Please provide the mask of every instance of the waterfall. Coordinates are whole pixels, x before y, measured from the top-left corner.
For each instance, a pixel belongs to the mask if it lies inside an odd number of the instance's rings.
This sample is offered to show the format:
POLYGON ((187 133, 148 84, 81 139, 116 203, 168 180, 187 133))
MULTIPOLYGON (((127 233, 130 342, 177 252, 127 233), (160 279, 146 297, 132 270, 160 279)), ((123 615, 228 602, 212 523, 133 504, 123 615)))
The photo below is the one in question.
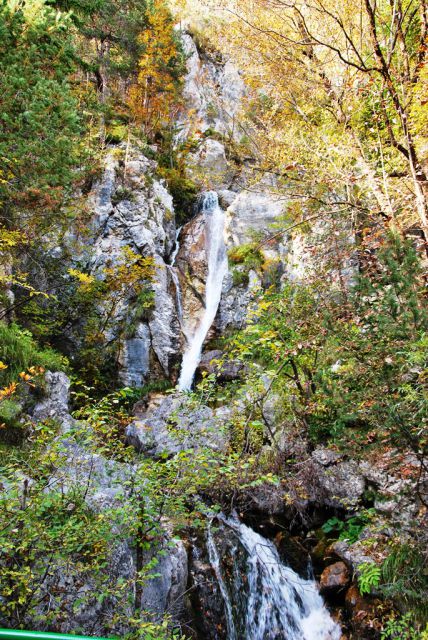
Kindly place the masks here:
POLYGON ((176 258, 180 249, 179 238, 180 232, 181 234, 182 227, 179 227, 176 231, 174 251, 172 252, 170 260, 170 265, 167 265, 172 280, 175 288, 176 296, 176 301, 177 313, 180 324, 182 319, 183 314, 182 303, 181 289, 179 279, 175 265, 176 258))
POLYGON ((219 206, 217 193, 211 191, 204 194, 202 205, 202 212, 204 216, 205 226, 207 264, 207 277, 205 287, 205 308, 203 316, 194 334, 190 339, 188 347, 184 353, 180 377, 178 385, 179 390, 190 390, 196 369, 199 363, 203 344, 208 332, 214 321, 221 298, 223 280, 227 270, 227 258, 224 240, 224 213, 219 206))
POLYGON ((330 616, 318 591, 315 580, 304 580, 290 568, 282 563, 275 545, 235 518, 226 518, 219 516, 220 530, 217 536, 219 540, 218 544, 210 526, 207 535, 207 545, 210 562, 216 575, 224 605, 229 640, 340 640, 341 630, 330 616))

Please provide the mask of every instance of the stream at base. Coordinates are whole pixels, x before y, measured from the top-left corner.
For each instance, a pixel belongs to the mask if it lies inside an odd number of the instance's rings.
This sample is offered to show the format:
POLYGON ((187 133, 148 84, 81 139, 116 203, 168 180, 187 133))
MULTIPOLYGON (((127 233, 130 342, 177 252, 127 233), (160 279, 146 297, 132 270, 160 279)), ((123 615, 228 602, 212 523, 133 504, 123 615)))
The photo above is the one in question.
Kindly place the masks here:
POLYGON ((207 546, 210 562, 214 571, 224 605, 228 640, 340 640, 341 630, 331 617, 322 600, 315 581, 304 579, 283 563, 274 544, 257 533, 234 517, 226 518, 220 515, 209 527, 207 535, 207 546))

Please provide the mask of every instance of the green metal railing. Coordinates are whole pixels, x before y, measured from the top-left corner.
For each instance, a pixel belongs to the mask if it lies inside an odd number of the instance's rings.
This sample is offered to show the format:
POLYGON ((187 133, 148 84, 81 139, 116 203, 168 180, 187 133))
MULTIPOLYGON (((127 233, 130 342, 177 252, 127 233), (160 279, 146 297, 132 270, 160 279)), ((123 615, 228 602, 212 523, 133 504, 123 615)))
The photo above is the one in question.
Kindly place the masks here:
POLYGON ((7 629, 0 629, 0 640, 72 640, 108 640, 105 638, 99 638, 77 635, 32 631, 7 629))

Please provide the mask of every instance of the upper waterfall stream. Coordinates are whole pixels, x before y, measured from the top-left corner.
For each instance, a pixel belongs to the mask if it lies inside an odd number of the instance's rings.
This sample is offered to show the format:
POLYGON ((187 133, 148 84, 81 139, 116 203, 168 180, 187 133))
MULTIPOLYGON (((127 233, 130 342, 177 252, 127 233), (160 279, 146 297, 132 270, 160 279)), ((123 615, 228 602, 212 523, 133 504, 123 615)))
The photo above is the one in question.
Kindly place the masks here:
POLYGON ((176 298, 177 313, 179 322, 181 324, 183 313, 182 304, 182 300, 180 284, 176 266, 176 258, 178 254, 180 248, 179 237, 182 229, 181 225, 176 231, 175 242, 175 246, 170 259, 170 263, 167 267, 169 271, 175 288, 176 298))
POLYGON ((205 229, 207 264, 207 276, 205 288, 205 307, 203 316, 194 334, 189 340, 189 344, 183 356, 181 372, 178 384, 178 389, 183 391, 191 389, 195 372, 200 360, 203 343, 215 319, 220 301, 223 281, 227 271, 227 257, 224 236, 225 215, 219 205, 217 193, 210 191, 204 194, 202 205, 202 212, 204 217, 205 229))
POLYGON ((324 604, 314 580, 306 580, 282 563, 275 545, 235 518, 227 518, 219 516, 220 528, 216 534, 211 525, 208 531, 207 545, 210 562, 214 570, 224 604, 228 640, 339 640, 341 636, 340 627, 333 621, 324 604))

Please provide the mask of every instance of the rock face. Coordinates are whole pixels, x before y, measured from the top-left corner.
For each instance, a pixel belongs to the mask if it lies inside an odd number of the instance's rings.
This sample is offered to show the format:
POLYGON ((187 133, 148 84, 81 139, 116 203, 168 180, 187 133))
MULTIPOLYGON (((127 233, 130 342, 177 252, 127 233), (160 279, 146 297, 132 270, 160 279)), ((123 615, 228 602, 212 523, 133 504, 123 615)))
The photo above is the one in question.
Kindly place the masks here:
POLYGON ((207 138, 200 145, 197 151, 191 157, 189 162, 188 171, 193 178, 200 178, 202 183, 208 183, 212 185, 222 185, 226 179, 226 173, 228 169, 228 163, 226 157, 226 152, 225 147, 222 143, 215 139, 207 138))
POLYGON ((134 387, 141 386, 146 379, 150 371, 150 347, 151 343, 150 334, 150 330, 147 325, 143 323, 139 323, 133 337, 124 341, 123 348, 121 355, 121 380, 124 385, 134 387))
POLYGON ((230 273, 224 278, 222 296, 216 321, 217 328, 220 332, 224 332, 230 329, 239 329, 244 326, 247 318, 247 314, 255 293, 261 287, 261 282, 259 277, 254 271, 250 271, 248 284, 244 284, 236 286, 233 281, 233 274, 230 273))
POLYGON ((216 577, 208 558, 203 547, 199 548, 194 546, 190 560, 189 573, 191 587, 190 596, 194 618, 193 623, 198 632, 198 636, 207 640, 222 640, 225 636, 227 626, 224 611, 224 603, 216 577))
POLYGON ((185 607, 184 596, 187 587, 188 573, 188 565, 187 552, 183 542, 176 538, 166 537, 155 567, 156 576, 146 584, 143 589, 140 602, 141 610, 148 612, 150 618, 157 622, 161 623, 166 611, 176 620, 179 620, 183 613, 185 607))
POLYGON ((366 486, 364 479, 360 473, 357 464, 350 461, 348 462, 342 462, 326 470, 320 470, 319 478, 320 486, 324 488, 328 496, 327 503, 331 506, 349 508, 356 504, 363 494, 366 486))
POLYGON ((209 447, 215 450, 221 450, 226 446, 225 426, 229 411, 225 408, 219 409, 215 412, 207 406, 192 407, 184 396, 154 396, 147 410, 136 420, 127 427, 126 434, 128 443, 132 445, 141 453, 152 456, 159 456, 165 453, 171 455, 189 449, 199 449, 203 447, 209 447))
POLYGON ((227 231, 229 244, 238 245, 251 241, 251 231, 267 233, 271 232, 271 224, 277 221, 278 217, 284 212, 284 199, 275 194, 275 183, 267 176, 264 180, 252 187, 251 190, 244 190, 239 193, 227 210, 228 220, 228 226, 227 231))
POLYGON ((45 391, 46 397, 35 405, 31 417, 34 422, 42 422, 49 419, 57 421, 61 426, 61 431, 64 433, 70 430, 76 422, 69 413, 69 397, 70 381, 66 374, 61 372, 55 372, 46 371, 45 376, 46 389, 45 391))
MULTIPOLYGON (((127 337, 122 343, 119 361, 121 366, 120 377, 123 385, 140 386, 154 375, 170 376, 172 364, 178 359, 180 351, 180 333, 175 300, 172 294, 171 276, 167 264, 175 243, 176 232, 173 201, 164 184, 154 177, 155 162, 148 159, 136 148, 126 149, 120 146, 110 150, 105 159, 103 175, 93 188, 87 199, 93 215, 93 240, 86 256, 76 256, 78 265, 86 258, 89 272, 99 278, 103 268, 112 266, 120 262, 124 246, 128 247, 138 255, 153 258, 156 268, 154 285, 154 308, 144 317, 133 318, 133 329, 126 331, 127 337)), ((134 302, 130 291, 129 300, 123 300, 114 311, 116 326, 131 324, 134 302)), ((115 338, 114 332, 105 339, 110 340, 115 338)))
POLYGON ((209 375, 214 373, 219 381, 229 381, 237 379, 243 375, 244 371, 242 363, 230 361, 230 360, 223 361, 223 352, 219 350, 206 351, 202 356, 198 369, 200 373, 209 375))
POLYGON ((340 558, 345 561, 348 565, 352 567, 354 571, 358 573, 358 567, 360 564, 373 562, 372 558, 366 552, 363 545, 358 541, 355 543, 351 544, 347 541, 338 540, 332 545, 331 550, 340 558))
POLYGON ((313 471, 315 480, 318 487, 324 494, 324 504, 332 507, 347 508, 355 507, 363 494, 366 487, 366 482, 358 466, 358 464, 352 461, 344 461, 336 453, 326 449, 318 448, 312 454, 312 458, 314 465, 313 471))
POLYGON ((186 103, 186 110, 181 120, 182 130, 180 136, 184 138, 194 130, 205 132, 210 128, 221 135, 234 135, 238 140, 241 134, 237 120, 237 115, 241 105, 241 101, 245 93, 245 85, 236 67, 229 61, 222 62, 211 58, 206 54, 200 54, 194 41, 190 34, 183 32, 181 36, 187 60, 187 72, 183 92, 186 103), (188 116, 189 111, 192 115, 189 120, 188 116))
MULTIPOLYGON (((54 564, 41 589, 42 594, 46 594, 38 610, 41 621, 48 614, 53 600, 60 608, 61 612, 54 621, 56 630, 62 633, 70 633, 78 628, 87 634, 105 635, 106 628, 119 635, 124 635, 134 629, 129 621, 136 613, 138 607, 147 621, 160 620, 167 611, 177 619, 182 615, 187 581, 187 554, 182 542, 172 538, 166 526, 162 544, 145 553, 139 567, 136 554, 137 540, 125 538, 122 529, 112 521, 114 540, 109 550, 106 569, 97 577, 80 569, 54 564), (138 585, 138 570, 154 560, 158 559, 155 570, 157 576, 149 579, 140 591, 138 585), (98 599, 100 578, 108 588, 121 583, 126 584, 126 591, 118 590, 102 600, 98 599), (140 594, 140 599, 137 603, 135 598, 129 598, 130 593, 140 594)), ((61 489, 64 494, 77 485, 87 487, 85 499, 89 509, 101 516, 111 519, 111 512, 122 507, 129 499, 129 491, 126 487, 130 486, 135 469, 131 466, 107 460, 101 456, 91 454, 77 447, 69 446, 63 458, 63 466, 57 480, 61 486, 54 486, 57 490, 61 489)), ((29 619, 27 624, 32 627, 35 620, 29 619)))

